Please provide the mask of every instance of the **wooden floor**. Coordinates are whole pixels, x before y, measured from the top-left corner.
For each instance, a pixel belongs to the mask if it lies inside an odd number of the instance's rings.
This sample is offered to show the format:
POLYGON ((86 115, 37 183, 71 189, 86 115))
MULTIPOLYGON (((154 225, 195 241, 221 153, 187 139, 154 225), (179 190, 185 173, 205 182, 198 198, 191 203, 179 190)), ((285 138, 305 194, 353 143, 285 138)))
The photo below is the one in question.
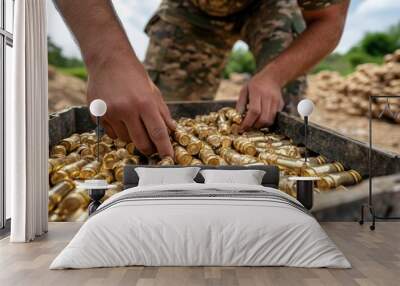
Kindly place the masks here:
POLYGON ((102 285, 138 285, 142 286, 163 285, 171 286, 188 285, 225 285, 230 286, 241 285, 245 286, 278 285, 380 285, 385 286, 400 285, 400 222, 378 223, 376 231, 372 232, 368 229, 368 225, 361 226, 353 222, 338 222, 336 223, 321 223, 325 230, 352 263, 353 268, 348 270, 330 269, 310 269, 279 267, 133 267, 101 269, 75 270, 48 270, 49 264, 73 236, 79 228, 81 224, 73 223, 51 223, 49 233, 45 236, 30 244, 10 244, 7 238, 0 241, 0 286, 35 285, 73 286, 102 285))

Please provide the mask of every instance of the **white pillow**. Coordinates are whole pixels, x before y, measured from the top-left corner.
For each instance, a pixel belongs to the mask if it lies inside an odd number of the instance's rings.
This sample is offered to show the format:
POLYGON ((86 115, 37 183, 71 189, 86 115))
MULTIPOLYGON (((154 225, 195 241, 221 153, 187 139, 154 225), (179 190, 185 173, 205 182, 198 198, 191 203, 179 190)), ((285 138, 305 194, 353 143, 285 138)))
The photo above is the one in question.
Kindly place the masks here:
POLYGON ((139 178, 138 186, 156 185, 175 184, 195 183, 194 179, 201 168, 196 167, 174 168, 152 168, 138 167, 134 169, 137 173, 139 178))
POLYGON ((231 184, 229 183, 240 184, 257 185, 261 185, 264 176, 266 172, 261 170, 223 170, 207 169, 200 172, 204 178, 205 184, 212 183, 224 183, 231 184))

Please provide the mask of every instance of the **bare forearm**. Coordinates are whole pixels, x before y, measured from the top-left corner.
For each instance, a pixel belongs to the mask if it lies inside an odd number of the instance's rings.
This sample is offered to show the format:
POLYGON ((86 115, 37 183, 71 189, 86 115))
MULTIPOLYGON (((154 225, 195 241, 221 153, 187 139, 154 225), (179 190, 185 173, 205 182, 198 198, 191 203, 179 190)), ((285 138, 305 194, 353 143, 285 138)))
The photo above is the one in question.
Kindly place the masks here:
POLYGON ((282 86, 295 79, 299 76, 304 74, 319 62, 326 56, 334 50, 338 43, 342 34, 346 17, 347 3, 342 3, 343 7, 335 7, 338 11, 326 17, 317 18, 317 17, 309 19, 307 29, 281 54, 263 69, 260 73, 272 77, 282 86))
POLYGON ((110 0, 56 0, 60 11, 76 38, 82 51, 83 57, 89 72, 87 87, 87 101, 90 102, 95 99, 103 99, 107 105, 107 112, 102 118, 102 125, 111 137, 133 142, 139 151, 146 155, 150 155, 157 151, 161 156, 173 156, 173 150, 169 138, 168 129, 175 130, 175 124, 158 88, 152 83, 143 66, 137 58, 117 17, 110 0))
POLYGON ((81 49, 84 60, 90 71, 94 65, 100 65, 105 61, 117 54, 124 54, 126 58, 132 58, 139 63, 115 12, 110 0, 56 0, 55 2, 69 27, 74 35, 81 49))

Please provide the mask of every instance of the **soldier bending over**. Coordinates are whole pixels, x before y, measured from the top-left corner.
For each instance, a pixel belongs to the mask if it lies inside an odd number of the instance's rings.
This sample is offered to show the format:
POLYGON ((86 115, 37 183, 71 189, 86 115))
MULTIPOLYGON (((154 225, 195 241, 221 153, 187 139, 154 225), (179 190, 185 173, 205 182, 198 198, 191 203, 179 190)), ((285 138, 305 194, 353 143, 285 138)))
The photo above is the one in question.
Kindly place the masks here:
POLYGON ((151 39, 144 66, 137 58, 109 0, 56 0, 57 6, 77 39, 89 74, 87 100, 101 98, 107 102, 108 108, 103 124, 110 136, 133 142, 142 153, 151 154, 157 150, 160 156, 174 155, 168 134, 168 129, 174 129, 175 125, 164 100, 181 100, 212 99, 220 82, 223 68, 233 44, 240 38, 247 43, 256 60, 257 72, 241 91, 237 106, 240 112, 247 111, 240 129, 245 130, 253 126, 258 128, 272 123, 277 112, 285 107, 289 112, 294 109, 305 87, 305 73, 333 50, 341 37, 350 0, 163 0, 158 10, 145 28, 151 39))

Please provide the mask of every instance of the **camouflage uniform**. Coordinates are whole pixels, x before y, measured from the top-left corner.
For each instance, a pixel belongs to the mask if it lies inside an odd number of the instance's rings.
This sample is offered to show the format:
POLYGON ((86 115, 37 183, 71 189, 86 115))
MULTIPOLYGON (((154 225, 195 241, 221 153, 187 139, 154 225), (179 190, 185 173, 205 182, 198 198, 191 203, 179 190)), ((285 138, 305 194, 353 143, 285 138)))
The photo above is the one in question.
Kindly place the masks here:
MULTIPOLYGON (((247 43, 256 60, 257 70, 261 69, 269 62, 291 44, 294 39, 305 30, 305 23, 302 14, 302 9, 306 10, 319 9, 329 6, 342 0, 194 0, 163 0, 158 10, 146 27, 146 31, 150 38, 150 42, 145 61, 145 65, 151 77, 161 90, 166 100, 193 100, 212 99, 218 88, 226 61, 234 43, 241 39, 247 43)), ((306 81, 304 76, 285 86, 283 94, 289 110, 295 106, 304 89, 306 81)))

